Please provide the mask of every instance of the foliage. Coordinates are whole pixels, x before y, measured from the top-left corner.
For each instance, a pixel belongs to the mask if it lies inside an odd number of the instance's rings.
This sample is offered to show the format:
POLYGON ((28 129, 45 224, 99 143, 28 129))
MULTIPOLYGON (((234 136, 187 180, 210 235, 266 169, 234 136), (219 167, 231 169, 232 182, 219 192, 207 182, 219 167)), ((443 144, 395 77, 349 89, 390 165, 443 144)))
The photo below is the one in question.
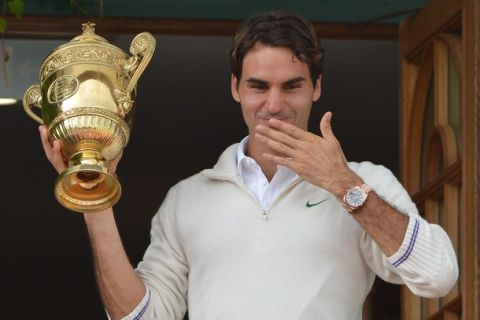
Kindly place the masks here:
MULTIPOLYGON (((2 71, 5 84, 8 86, 8 76, 6 66, 10 58, 9 54, 5 48, 4 37, 4 33, 7 29, 7 24, 6 17, 7 13, 12 14, 17 18, 21 18, 24 12, 25 0, 3 0, 3 7, 0 13, 0 34, 1 38, 0 47, 0 65, 2 65, 2 71)), ((88 12, 75 0, 68 0, 70 7, 75 11, 80 14, 85 16, 89 16, 88 12)), ((97 0, 99 7, 99 15, 101 19, 103 16, 103 12, 104 0, 97 0)))
MULTIPOLYGON (((25 5, 25 0, 3 0, 3 7, 2 14, 0 17, 0 33, 6 32, 7 26, 7 22, 5 18, 7 11, 8 7, 8 13, 15 15, 16 18, 20 18, 23 14, 25 5)), ((72 9, 81 15, 90 16, 86 10, 82 6, 79 1, 73 0, 67 0, 72 9)), ((99 7, 99 16, 102 17, 103 13, 104 0, 97 0, 99 7)))
POLYGON ((4 32, 6 30, 7 24, 6 20, 4 18, 0 17, 0 33, 4 32))
POLYGON ((24 9, 24 0, 7 0, 8 8, 12 14, 13 13, 17 18, 20 18, 22 16, 24 9))
POLYGON ((14 14, 18 19, 22 16, 24 9, 24 4, 25 6, 24 0, 3 0, 3 17, 1 17, 0 18, 0 33, 4 33, 7 28, 7 23, 5 18, 4 17, 7 12, 7 7, 9 13, 14 14))

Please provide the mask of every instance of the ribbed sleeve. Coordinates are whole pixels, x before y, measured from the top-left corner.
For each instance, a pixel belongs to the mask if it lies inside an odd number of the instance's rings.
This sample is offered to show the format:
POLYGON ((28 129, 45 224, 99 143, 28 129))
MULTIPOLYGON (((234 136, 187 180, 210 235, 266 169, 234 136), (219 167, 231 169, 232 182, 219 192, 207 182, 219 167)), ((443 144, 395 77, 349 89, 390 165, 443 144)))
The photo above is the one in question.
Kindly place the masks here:
POLYGON ((455 283, 458 277, 458 270, 456 258, 448 236, 442 228, 434 224, 430 224, 420 217, 411 216, 404 240, 398 251, 387 259, 402 277, 405 283, 414 294, 430 298, 435 297, 440 297, 446 295, 455 283))
MULTIPOLYGON (((124 320, 141 320, 146 311, 150 303, 150 295, 151 295, 150 291, 147 286, 145 295, 143 298, 137 306, 131 313, 121 319, 124 320)), ((109 320, 111 319, 107 311, 107 316, 109 320)))
POLYGON ((378 166, 368 162, 350 164, 358 174, 388 203, 400 212, 409 216, 409 223, 402 244, 395 254, 388 258, 366 232, 361 243, 361 247, 365 261, 376 274, 386 281, 397 283, 403 283, 416 295, 429 298, 440 297, 446 295, 454 285, 458 277, 458 265, 454 249, 446 232, 438 225, 429 223, 418 214, 418 210, 406 191, 392 173, 383 166, 378 166))

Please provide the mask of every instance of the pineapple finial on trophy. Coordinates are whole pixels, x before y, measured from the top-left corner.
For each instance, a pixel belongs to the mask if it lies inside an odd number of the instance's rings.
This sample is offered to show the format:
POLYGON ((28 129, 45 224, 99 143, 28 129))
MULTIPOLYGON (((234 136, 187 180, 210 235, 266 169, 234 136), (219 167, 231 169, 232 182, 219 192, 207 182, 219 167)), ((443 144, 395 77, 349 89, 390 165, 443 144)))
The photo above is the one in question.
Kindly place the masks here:
POLYGON ((95 33, 95 26, 96 24, 92 22, 87 22, 82 24, 82 29, 83 35, 94 35, 95 33))

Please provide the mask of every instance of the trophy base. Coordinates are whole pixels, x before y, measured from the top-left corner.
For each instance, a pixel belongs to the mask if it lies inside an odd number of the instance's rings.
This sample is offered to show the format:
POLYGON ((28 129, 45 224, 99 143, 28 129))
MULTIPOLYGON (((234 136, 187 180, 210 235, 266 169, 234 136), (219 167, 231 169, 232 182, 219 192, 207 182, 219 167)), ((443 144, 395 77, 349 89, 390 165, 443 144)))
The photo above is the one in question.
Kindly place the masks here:
POLYGON ((54 193, 59 203, 70 210, 82 213, 90 213, 102 211, 112 206, 117 203, 121 195, 121 185, 115 176, 108 173, 107 167, 93 164, 80 164, 68 168, 61 173, 56 180, 54 193))

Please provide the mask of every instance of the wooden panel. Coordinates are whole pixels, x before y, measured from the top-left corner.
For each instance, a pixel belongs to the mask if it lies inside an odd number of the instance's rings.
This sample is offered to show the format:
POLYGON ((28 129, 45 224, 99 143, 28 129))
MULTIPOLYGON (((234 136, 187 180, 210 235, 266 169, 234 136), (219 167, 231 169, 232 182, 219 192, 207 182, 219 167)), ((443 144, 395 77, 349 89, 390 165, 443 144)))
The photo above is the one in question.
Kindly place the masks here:
POLYGON ((444 168, 439 167, 442 162, 445 168, 447 168, 457 160, 457 150, 454 129, 448 125, 438 125, 436 128, 430 139, 427 149, 425 168, 425 175, 427 184, 437 176, 440 176, 444 168))
POLYGON ((441 138, 443 150, 443 160, 446 168, 451 165, 454 164, 457 159, 457 150, 455 132, 452 126, 448 125, 440 125, 435 129, 438 131, 441 138))
MULTIPOLYGON (((443 195, 438 199, 433 200, 429 199, 426 199, 425 204, 425 219, 431 223, 437 224, 441 225, 440 216, 440 204, 443 200, 443 195)), ((427 318, 438 312, 441 306, 439 299, 427 299, 423 298, 422 301, 424 308, 424 314, 427 318)))
POLYGON ((421 307, 421 298, 412 294, 409 290, 408 288, 403 287, 402 290, 401 294, 402 310, 402 319, 418 319, 418 315, 421 307))
POLYGON ((424 186, 422 190, 413 195, 412 198, 420 207, 422 202, 427 198, 438 198, 441 194, 444 184, 447 183, 453 185, 457 185, 461 182, 462 172, 462 167, 463 165, 461 159, 445 170, 442 174, 438 176, 424 186))
POLYGON ((67 17, 25 16, 19 19, 11 17, 7 17, 7 29, 5 33, 6 37, 21 37, 50 38, 63 37, 70 38, 81 33, 81 24, 89 20, 95 22, 97 33, 130 33, 134 34, 146 31, 156 34, 197 35, 210 35, 229 36, 234 34, 240 22, 235 20, 211 20, 189 19, 135 18, 124 17, 122 18, 99 18, 90 19, 83 17, 67 17))
MULTIPOLYGON (((239 20, 180 19, 144 18, 134 18, 124 17, 122 18, 114 18, 92 19, 97 25, 98 33, 137 33, 148 31, 154 34, 193 35, 233 36, 240 22, 239 20)), ((89 19, 81 17, 57 17, 25 16, 19 19, 7 17, 8 28, 4 35, 8 37, 33 37, 38 38, 65 37, 69 38, 80 33, 82 24, 89 19)), ((393 40, 398 38, 398 26, 389 24, 361 23, 357 24, 328 22, 316 23, 314 21, 313 25, 318 37, 323 38, 364 39, 370 39, 393 40)))
MULTIPOLYGON (((444 228, 451 240, 456 253, 457 257, 461 257, 459 250, 459 237, 458 233, 459 219, 459 209, 458 188, 457 186, 453 186, 449 184, 444 184, 444 201, 445 211, 444 224, 444 228)), ((450 292, 443 300, 448 302, 454 300, 459 294, 459 286, 458 281, 450 292)))
MULTIPOLYGON (((454 35, 443 33, 438 36, 438 39, 443 41, 448 45, 449 53, 452 57, 455 69, 458 75, 463 75, 463 63, 462 65, 463 57, 463 51, 461 37, 454 35)), ((460 80, 459 86, 462 87, 462 78, 463 77, 459 76, 459 82, 460 80)))
POLYGON ((434 103, 435 107, 434 116, 435 114, 434 121, 436 125, 444 124, 448 123, 448 52, 447 45, 443 41, 439 40, 434 40, 433 44, 434 60, 434 84, 435 88, 434 103))
MULTIPOLYGON (((480 229, 479 222, 478 183, 480 179, 480 164, 478 159, 480 124, 479 125, 480 84, 480 0, 430 0, 426 7, 413 17, 408 19, 400 28, 400 44, 403 74, 405 66, 419 65, 418 79, 422 76, 423 63, 428 55, 428 48, 433 48, 434 92, 435 120, 437 131, 437 138, 430 141, 437 143, 430 148, 439 148, 438 137, 441 138, 444 158, 445 172, 435 176, 438 171, 438 155, 428 160, 437 166, 429 171, 430 181, 420 189, 415 188, 419 166, 415 158, 420 156, 418 142, 412 142, 412 138, 418 138, 422 121, 416 117, 423 117, 422 112, 417 110, 427 93, 412 93, 411 90, 429 90, 424 86, 411 88, 411 80, 402 74, 402 92, 412 96, 410 106, 408 101, 402 103, 403 129, 409 132, 402 134, 402 146, 409 146, 407 155, 403 157, 402 178, 415 193, 413 197, 418 207, 425 211, 430 221, 436 220, 432 213, 438 200, 443 198, 444 202, 445 215, 442 222, 454 245, 462 268, 460 282, 455 285, 448 295, 440 300, 441 309, 432 314, 438 306, 436 301, 425 301, 424 308, 430 319, 466 320, 479 319, 479 266, 480 229), (459 78, 462 118, 462 154, 458 154, 453 129, 449 124, 449 102, 448 89, 450 56, 459 78)), ((418 298, 404 290, 402 303, 403 319, 421 319, 418 305, 418 298), (413 306, 415 310, 408 310, 413 306)), ((407 67, 407 75, 412 72, 407 67)))
POLYGON ((480 315, 479 305, 480 285, 479 260, 479 236, 480 232, 479 215, 479 197, 480 166, 478 157, 480 125, 478 118, 480 113, 480 3, 476 0, 465 0, 463 27, 463 44, 464 48, 463 63, 464 68, 462 93, 463 101, 463 139, 464 144, 463 153, 464 163, 463 176, 462 201, 463 205, 462 228, 462 252, 463 256, 462 267, 462 286, 465 293, 463 300, 463 319, 479 319, 480 315))
POLYGON ((416 63, 407 62, 406 59, 401 59, 401 83, 402 83, 400 95, 400 110, 399 114, 400 118, 399 125, 400 135, 399 153, 401 157, 400 162, 401 179, 404 183, 408 191, 410 191, 409 181, 407 171, 405 169, 409 162, 410 156, 407 151, 409 146, 408 139, 410 132, 411 123, 407 120, 411 118, 413 101, 417 78, 418 76, 419 67, 416 63))
POLYGON ((409 192, 414 193, 418 192, 420 185, 420 169, 421 149, 425 107, 427 100, 433 72, 433 59, 427 48, 426 53, 422 61, 415 84, 415 92, 413 93, 412 106, 412 110, 409 115, 407 127, 406 151, 408 158, 408 168, 406 166, 408 179, 405 183, 409 192))
POLYGON ((462 10, 462 0, 437 0, 435 1, 429 1, 425 7, 417 14, 408 18, 403 22, 402 27, 409 37, 405 39, 405 42, 401 49, 401 56, 403 57, 416 55, 419 48, 422 46, 434 36, 446 29, 458 23, 462 10))
MULTIPOLYGON (((462 298, 463 297, 459 296, 445 305, 444 308, 435 314, 428 318, 428 320, 450 320, 457 319, 456 315, 461 314, 461 310, 462 298)), ((471 319, 463 318, 469 320, 471 319)))

